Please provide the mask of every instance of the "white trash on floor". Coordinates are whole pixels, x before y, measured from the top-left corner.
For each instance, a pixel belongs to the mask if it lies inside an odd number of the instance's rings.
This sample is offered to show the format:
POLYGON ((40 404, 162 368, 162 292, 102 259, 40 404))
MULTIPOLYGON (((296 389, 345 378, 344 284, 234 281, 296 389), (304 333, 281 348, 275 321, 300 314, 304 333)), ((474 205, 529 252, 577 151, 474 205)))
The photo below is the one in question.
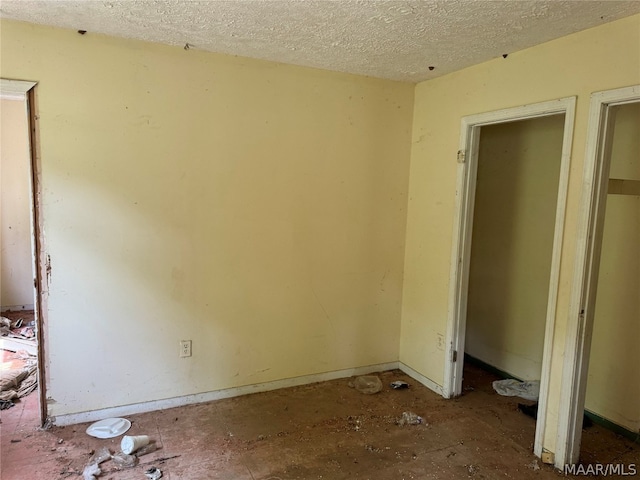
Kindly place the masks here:
POLYGON ((356 377, 354 381, 349 383, 349 386, 364 394, 375 394, 379 392, 384 388, 381 381, 377 375, 365 375, 363 376, 356 377))
POLYGON ((513 379, 506 379, 492 382, 493 389, 500 395, 505 396, 517 396, 527 400, 536 401, 538 400, 540 387, 540 382, 536 380, 523 382, 513 379))
POLYGON ((91 424, 86 430, 87 434, 96 438, 107 439, 119 436, 128 431, 131 426, 131 422, 129 420, 122 418, 108 418, 91 424))

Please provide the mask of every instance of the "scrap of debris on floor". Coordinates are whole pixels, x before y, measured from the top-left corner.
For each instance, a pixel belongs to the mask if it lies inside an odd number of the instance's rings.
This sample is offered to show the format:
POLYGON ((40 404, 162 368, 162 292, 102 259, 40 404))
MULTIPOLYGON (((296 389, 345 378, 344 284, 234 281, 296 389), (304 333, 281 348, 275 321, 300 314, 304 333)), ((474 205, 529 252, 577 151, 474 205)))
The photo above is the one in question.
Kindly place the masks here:
MULTIPOLYGON (((160 448, 148 435, 124 435, 132 426, 132 422, 125 418, 106 418, 88 425, 85 434, 100 439, 111 439, 123 435, 120 444, 120 450, 113 453, 106 445, 91 451, 92 455, 82 471, 68 468, 64 470, 66 474, 82 474, 84 480, 99 480, 99 477, 135 467, 143 466, 145 476, 150 480, 159 480, 163 475, 161 470, 154 466, 146 468, 150 463, 162 464, 166 461, 181 456, 177 455, 153 459, 151 462, 140 463, 139 458, 160 448)), ((348 386, 365 395, 372 395, 381 392, 384 388, 383 384, 378 375, 364 375, 349 379, 348 386)), ((404 411, 401 417, 395 420, 396 426, 429 426, 422 417, 410 411, 404 411)), ((358 417, 348 416, 348 422, 355 432, 362 428, 362 420, 358 417)), ((390 387, 395 390, 408 389, 410 384, 399 379, 390 383, 390 387)), ((364 448, 371 452, 381 452, 380 449, 368 444, 364 448)), ((267 437, 259 434, 258 441, 264 441, 267 437)))
MULTIPOLYGON (((83 480, 95 480, 104 473, 111 473, 134 467, 139 464, 139 457, 157 451, 156 442, 146 435, 131 436, 125 435, 121 439, 120 451, 112 454, 109 448, 104 446, 94 452, 82 472, 83 480), (108 470, 101 464, 110 460, 115 466, 108 470)), ((108 418, 90 425, 86 431, 88 435, 103 439, 116 437, 127 431, 131 427, 131 422, 122 418, 108 418)), ((151 480, 157 480, 162 478, 162 471, 158 468, 153 466, 144 471, 145 476, 151 480)), ((170 458, 154 460, 161 462, 170 458)))
POLYGON ((4 316, 0 316, 0 348, 2 355, 2 361, 0 371, 0 411, 14 406, 13 401, 26 396, 37 388, 37 346, 35 338, 35 323, 32 312, 6 312, 4 316))

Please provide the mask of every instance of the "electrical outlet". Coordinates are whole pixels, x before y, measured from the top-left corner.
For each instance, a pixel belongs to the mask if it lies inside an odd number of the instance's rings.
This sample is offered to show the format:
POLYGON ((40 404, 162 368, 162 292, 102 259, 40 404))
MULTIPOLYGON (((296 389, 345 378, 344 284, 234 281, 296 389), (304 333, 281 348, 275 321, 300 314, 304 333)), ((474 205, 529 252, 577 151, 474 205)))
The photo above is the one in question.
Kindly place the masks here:
POLYGON ((437 349, 443 351, 444 351, 444 345, 445 341, 444 340, 444 336, 441 334, 437 334, 437 349))
POLYGON ((180 341, 180 352, 179 356, 182 358, 183 357, 188 357, 192 356, 192 341, 190 340, 184 340, 180 341))

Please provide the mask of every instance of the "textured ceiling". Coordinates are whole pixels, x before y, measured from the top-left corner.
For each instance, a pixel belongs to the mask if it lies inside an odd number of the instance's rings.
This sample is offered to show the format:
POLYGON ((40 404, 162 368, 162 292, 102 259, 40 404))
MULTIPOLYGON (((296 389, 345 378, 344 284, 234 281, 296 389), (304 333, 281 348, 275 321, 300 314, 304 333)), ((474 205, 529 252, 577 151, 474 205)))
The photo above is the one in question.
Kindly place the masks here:
POLYGON ((183 46, 188 43, 192 48, 383 78, 415 82, 438 76, 556 38, 640 12, 640 1, 552 0, 548 1, 510 0, 499 1, 483 0, 230 0, 194 1, 174 0, 77 1, 57 0, 39 1, 17 0, 0 0, 0 15, 6 18, 115 36, 183 46))

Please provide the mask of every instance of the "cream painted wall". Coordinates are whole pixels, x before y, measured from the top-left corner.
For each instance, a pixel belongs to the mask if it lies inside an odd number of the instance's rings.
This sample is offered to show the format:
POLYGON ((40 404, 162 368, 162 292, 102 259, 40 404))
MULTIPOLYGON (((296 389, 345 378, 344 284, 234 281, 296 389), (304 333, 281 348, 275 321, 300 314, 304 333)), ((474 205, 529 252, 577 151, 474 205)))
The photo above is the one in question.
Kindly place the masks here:
POLYGON ((554 231, 564 126, 564 114, 482 127, 480 137, 468 294, 465 352, 518 378, 530 380, 540 379, 554 231))
POLYGON ((2 99, 0 103, 0 228, 0 305, 2 310, 28 308, 33 308, 34 300, 34 285, 31 254, 30 193, 30 163, 27 112, 25 101, 2 99))
MULTIPOLYGON (((640 431, 640 371, 640 351, 638 347, 640 330, 640 196, 609 194, 607 200, 592 343, 587 386, 586 408, 634 432, 640 431)), ((616 107, 610 178, 640 180, 640 103, 616 107)))
POLYGON ((52 260, 46 328, 49 413, 54 416, 186 395, 298 376, 398 360, 408 175, 414 85, 169 47, 2 20, 0 76, 38 81, 37 106, 39 117, 45 247, 52 260), (193 339, 193 357, 178 359, 180 339, 193 339))
POLYGON ((456 155, 459 140, 461 118, 468 115, 577 95, 577 105, 560 276, 560 286, 551 365, 552 372, 544 447, 555 452, 563 357, 571 284, 573 280, 577 218, 581 195, 590 93, 640 83, 640 16, 636 15, 562 38, 439 78, 418 84, 415 94, 413 140, 410 176, 400 357, 402 361, 438 384, 443 384, 445 353, 437 348, 438 335, 445 335, 447 322, 456 176, 456 155))

